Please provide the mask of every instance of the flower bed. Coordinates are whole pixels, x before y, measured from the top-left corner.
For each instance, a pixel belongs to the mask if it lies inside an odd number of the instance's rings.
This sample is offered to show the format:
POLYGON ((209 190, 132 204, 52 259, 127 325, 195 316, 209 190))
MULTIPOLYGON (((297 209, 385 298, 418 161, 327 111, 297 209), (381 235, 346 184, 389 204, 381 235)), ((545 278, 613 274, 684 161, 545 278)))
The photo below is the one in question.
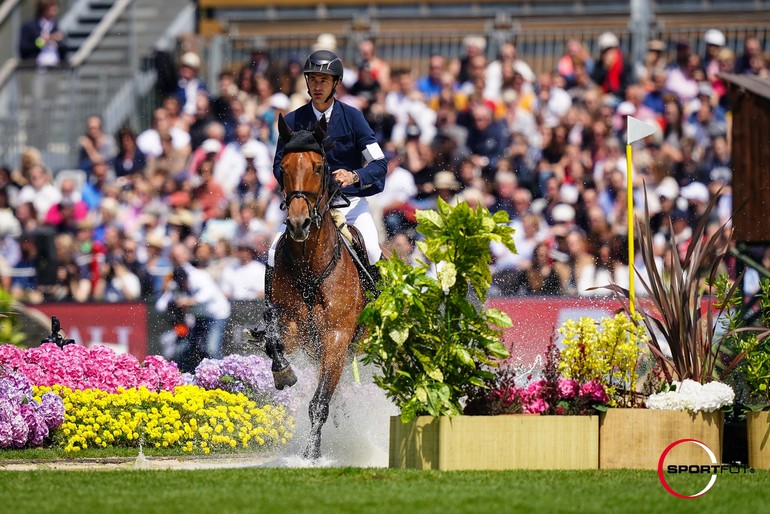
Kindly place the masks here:
POLYGON ((137 447, 141 444, 154 447, 178 448, 185 452, 209 453, 213 450, 230 450, 238 447, 249 448, 268 447, 286 443, 291 437, 292 420, 284 407, 259 406, 242 394, 235 394, 220 390, 206 390, 196 386, 178 386, 173 393, 166 391, 155 392, 143 387, 110 393, 94 389, 78 391, 62 386, 35 387, 36 396, 57 392, 64 400, 65 418, 60 430, 55 434, 54 442, 68 452, 76 452, 89 447, 137 447))
POLYGON ((75 344, 59 347, 53 344, 45 344, 27 350, 8 345, 0 345, 0 448, 34 446, 51 443, 70 453, 93 447, 139 447, 175 448, 188 453, 209 453, 213 451, 232 451, 237 448, 268 448, 285 444, 290 439, 293 421, 286 406, 287 396, 273 393, 269 362, 257 356, 230 356, 221 361, 205 360, 196 371, 196 375, 182 375, 175 364, 157 356, 148 356, 142 364, 132 355, 118 354, 104 346, 85 347, 75 344))

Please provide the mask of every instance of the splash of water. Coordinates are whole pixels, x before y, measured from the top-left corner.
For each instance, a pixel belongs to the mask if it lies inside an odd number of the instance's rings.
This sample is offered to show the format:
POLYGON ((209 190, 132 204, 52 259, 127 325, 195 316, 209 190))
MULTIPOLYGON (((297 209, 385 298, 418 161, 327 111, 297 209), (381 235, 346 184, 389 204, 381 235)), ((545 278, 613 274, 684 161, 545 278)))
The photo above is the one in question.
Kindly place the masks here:
POLYGON ((360 374, 360 383, 355 381, 351 363, 346 365, 339 385, 331 401, 329 417, 322 430, 321 458, 316 460, 302 459, 302 453, 307 443, 310 430, 308 406, 317 386, 317 367, 305 356, 295 352, 290 359, 299 379, 292 389, 291 405, 295 407, 296 426, 293 439, 283 453, 264 465, 270 467, 290 467, 294 468, 343 466, 366 467, 388 467, 389 417, 398 414, 398 410, 373 381, 373 369, 358 363, 360 374))
POLYGON ((134 463, 134 469, 139 470, 149 469, 149 461, 145 456, 143 452, 143 447, 141 439, 139 442, 139 450, 138 454, 134 463))

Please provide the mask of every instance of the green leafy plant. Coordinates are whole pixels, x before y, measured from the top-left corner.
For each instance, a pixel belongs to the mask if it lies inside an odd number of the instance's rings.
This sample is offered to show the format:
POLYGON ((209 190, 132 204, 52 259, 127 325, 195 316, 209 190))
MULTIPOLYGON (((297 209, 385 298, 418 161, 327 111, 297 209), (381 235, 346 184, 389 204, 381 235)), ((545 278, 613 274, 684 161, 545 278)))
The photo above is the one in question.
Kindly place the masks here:
POLYGON ((484 310, 483 305, 492 279, 489 265, 491 261, 490 242, 496 241, 515 251, 507 214, 501 211, 492 215, 482 206, 472 209, 464 202, 452 207, 440 199, 436 210, 417 211, 418 230, 425 238, 417 245, 428 260, 413 267, 394 256, 379 264, 382 275, 380 296, 364 309, 360 319, 369 333, 362 343, 365 354, 364 362, 373 364, 380 370, 374 380, 400 408, 402 421, 407 422, 419 415, 457 415, 462 413, 462 402, 471 386, 483 387, 494 376, 488 368, 510 354, 501 342, 499 329, 511 326, 510 317, 496 309, 484 310))
POLYGON ((770 323, 770 280, 764 280, 760 285, 759 299, 761 328, 748 331, 744 330, 744 317, 735 314, 729 320, 732 331, 733 347, 737 347, 743 357, 742 361, 736 369, 736 381, 745 391, 743 402, 749 410, 765 410, 770 408, 770 337, 768 339, 770 323))
MULTIPOLYGON (((712 197, 693 232, 684 257, 680 260, 676 247, 669 241, 671 257, 671 274, 666 278, 656 265, 652 230, 649 223, 650 217, 645 188, 644 218, 636 220, 640 254, 650 280, 639 279, 648 294, 653 309, 647 310, 642 303, 636 303, 636 310, 640 312, 650 335, 649 347, 664 373, 667 383, 689 379, 702 383, 713 380, 724 336, 717 336, 715 319, 720 317, 736 293, 738 281, 725 291, 725 302, 716 305, 709 284, 714 284, 719 272, 719 267, 728 248, 729 240, 725 233, 726 225, 721 225, 707 235, 706 226, 719 194, 712 197)), ((630 299, 629 291, 616 285, 603 286, 630 299)), ((725 367, 726 373, 740 360, 741 356, 737 357, 725 367)))
POLYGON ((27 335, 23 332, 20 324, 15 314, 16 310, 16 302, 12 295, 7 291, 0 287, 0 344, 10 344, 16 346, 20 346, 26 341, 27 335))

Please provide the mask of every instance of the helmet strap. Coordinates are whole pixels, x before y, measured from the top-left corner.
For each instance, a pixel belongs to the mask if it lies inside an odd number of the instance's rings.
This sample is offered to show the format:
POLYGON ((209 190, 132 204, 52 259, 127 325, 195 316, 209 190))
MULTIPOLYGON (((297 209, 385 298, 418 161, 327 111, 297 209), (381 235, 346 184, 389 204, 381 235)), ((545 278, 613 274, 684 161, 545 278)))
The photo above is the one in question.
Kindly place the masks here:
POLYGON ((335 95, 336 91, 338 85, 341 80, 341 78, 335 80, 333 87, 330 94, 325 100, 325 102, 327 102, 335 95))

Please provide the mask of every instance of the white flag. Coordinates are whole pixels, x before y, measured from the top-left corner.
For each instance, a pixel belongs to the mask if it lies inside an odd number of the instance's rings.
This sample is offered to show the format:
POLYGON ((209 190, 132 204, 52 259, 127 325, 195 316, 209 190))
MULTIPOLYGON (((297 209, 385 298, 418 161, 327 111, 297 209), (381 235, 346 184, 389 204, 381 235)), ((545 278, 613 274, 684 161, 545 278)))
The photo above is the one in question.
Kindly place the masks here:
POLYGON ((627 144, 629 145, 635 142, 653 134, 657 131, 657 127, 637 119, 631 116, 627 116, 627 144))

